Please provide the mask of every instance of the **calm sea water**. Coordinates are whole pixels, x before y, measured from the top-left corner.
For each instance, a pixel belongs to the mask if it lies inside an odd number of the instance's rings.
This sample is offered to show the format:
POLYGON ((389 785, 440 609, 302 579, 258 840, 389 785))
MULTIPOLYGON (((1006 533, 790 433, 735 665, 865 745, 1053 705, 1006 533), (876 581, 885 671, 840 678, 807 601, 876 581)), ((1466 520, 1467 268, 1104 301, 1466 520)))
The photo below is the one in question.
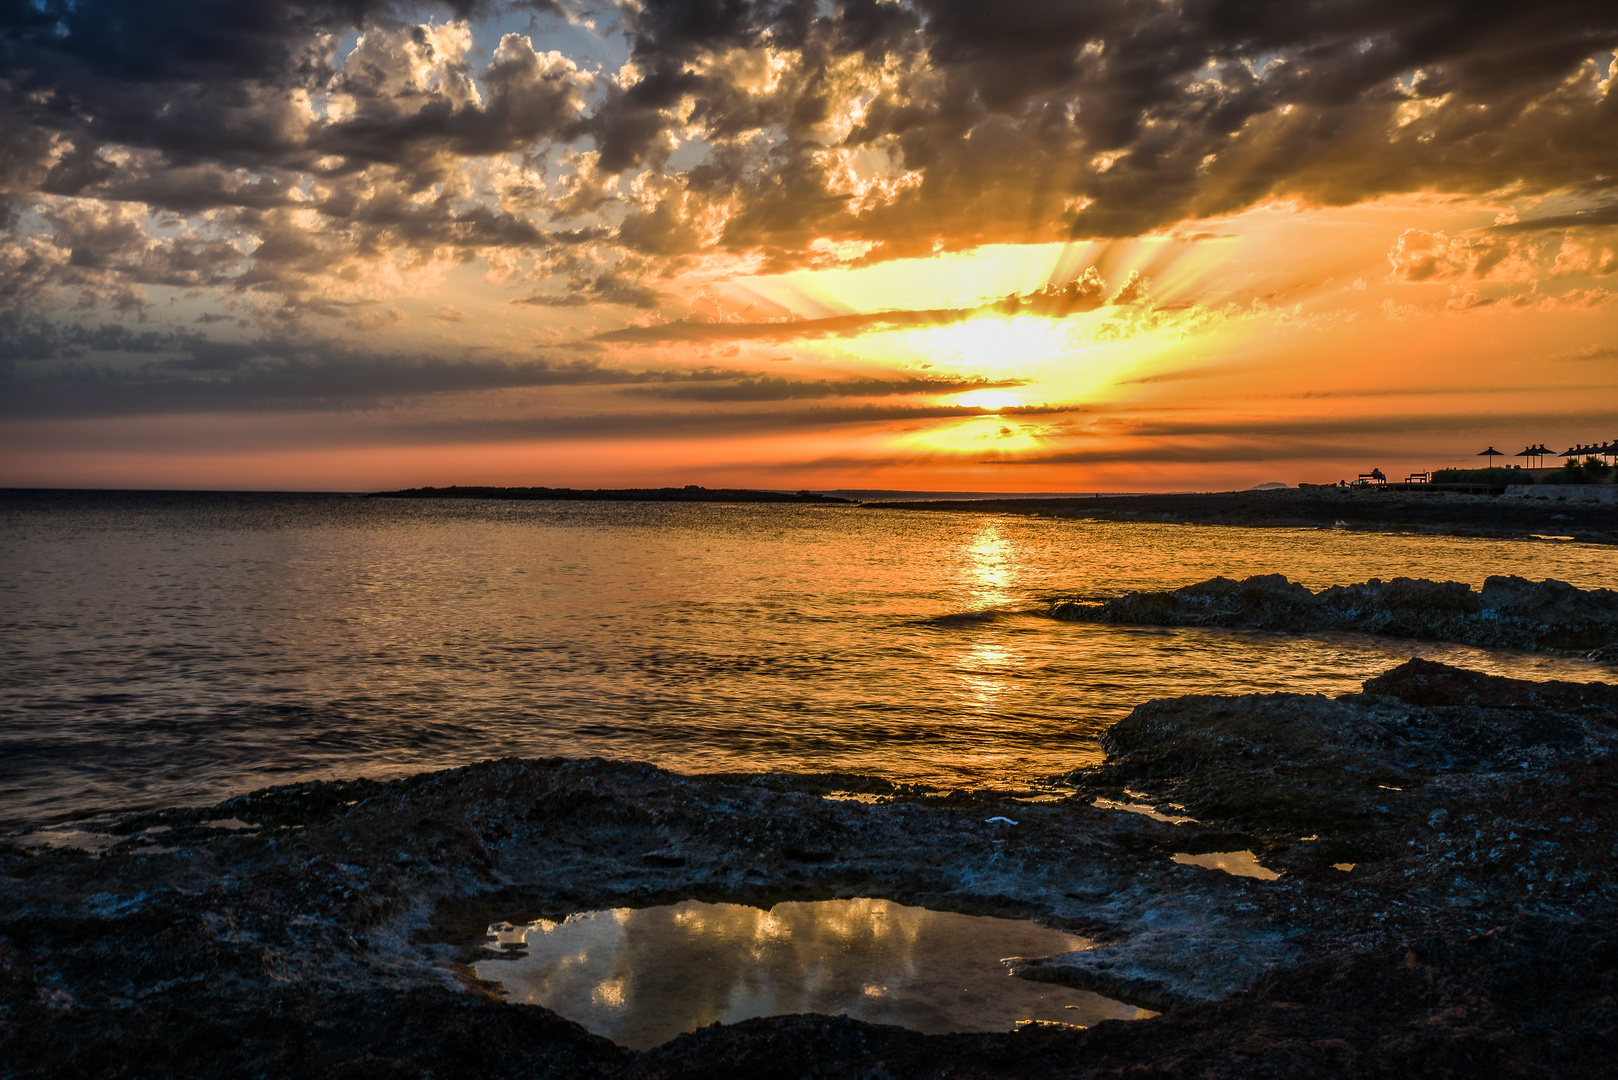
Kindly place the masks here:
POLYGON ((608 755, 688 770, 854 771, 950 787, 1031 787, 1099 757, 1097 734, 1139 702, 1168 695, 1287 690, 1338 693, 1415 654, 1526 677, 1598 678, 1612 674, 1580 661, 1343 635, 1321 640, 1225 631, 1130 629, 1050 621, 1041 614, 1053 596, 1101 597, 1225 576, 1279 571, 1314 588, 1400 574, 1473 582, 1498 572, 1618 588, 1618 562, 1609 548, 1312 530, 1259 530, 800 506, 377 500, 314 495, 10 493, 0 497, 0 827, 16 828, 122 809, 211 801, 264 785, 308 778, 397 775, 509 754, 608 755))

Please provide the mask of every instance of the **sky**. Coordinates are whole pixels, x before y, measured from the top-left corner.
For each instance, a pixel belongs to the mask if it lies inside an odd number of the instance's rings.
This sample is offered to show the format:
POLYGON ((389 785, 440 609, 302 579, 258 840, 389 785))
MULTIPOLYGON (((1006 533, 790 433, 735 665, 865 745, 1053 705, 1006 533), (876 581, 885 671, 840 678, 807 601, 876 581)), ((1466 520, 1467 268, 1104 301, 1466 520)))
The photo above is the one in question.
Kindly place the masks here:
POLYGON ((907 0, 472 0, 417 4, 362 0, 0 0, 0 486, 359 490, 455 484, 1025 491, 1221 490, 1475 465, 1477 451, 1618 441, 1618 4, 1471 0, 907 0))

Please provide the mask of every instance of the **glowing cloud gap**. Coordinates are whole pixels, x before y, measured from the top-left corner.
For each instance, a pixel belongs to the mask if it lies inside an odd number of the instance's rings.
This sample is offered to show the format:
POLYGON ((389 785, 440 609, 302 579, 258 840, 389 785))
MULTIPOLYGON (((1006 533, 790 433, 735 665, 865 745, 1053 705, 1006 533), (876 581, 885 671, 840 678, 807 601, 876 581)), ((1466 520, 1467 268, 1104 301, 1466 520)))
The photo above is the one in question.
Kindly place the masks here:
POLYGON ((1135 273, 1109 302, 1105 297, 1106 284, 1092 266, 1084 275, 1061 286, 1052 285, 1025 295, 1010 295, 995 303, 966 308, 919 310, 894 310, 767 322, 701 322, 687 319, 659 325, 630 327, 595 335, 588 340, 599 343, 634 344, 677 342, 784 340, 824 337, 851 337, 875 331, 945 326, 984 317, 1010 317, 1026 313, 1055 319, 1108 306, 1134 304, 1144 299, 1144 284, 1135 273))

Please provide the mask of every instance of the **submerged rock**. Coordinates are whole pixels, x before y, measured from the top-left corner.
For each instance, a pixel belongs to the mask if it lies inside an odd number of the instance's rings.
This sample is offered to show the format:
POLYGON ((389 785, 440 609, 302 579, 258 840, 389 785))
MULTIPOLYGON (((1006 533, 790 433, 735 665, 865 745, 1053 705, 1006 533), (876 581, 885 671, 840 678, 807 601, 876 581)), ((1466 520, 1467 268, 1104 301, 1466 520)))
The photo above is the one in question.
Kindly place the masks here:
POLYGON ((1582 590, 1552 578, 1538 583, 1514 576, 1490 576, 1479 592, 1464 583, 1402 578, 1331 587, 1316 593, 1279 575, 1260 575, 1238 581, 1220 577, 1172 591, 1131 593, 1096 605, 1061 600, 1048 613, 1057 619, 1138 625, 1228 627, 1305 633, 1338 630, 1493 647, 1586 651, 1618 647, 1618 592, 1605 589, 1582 590))

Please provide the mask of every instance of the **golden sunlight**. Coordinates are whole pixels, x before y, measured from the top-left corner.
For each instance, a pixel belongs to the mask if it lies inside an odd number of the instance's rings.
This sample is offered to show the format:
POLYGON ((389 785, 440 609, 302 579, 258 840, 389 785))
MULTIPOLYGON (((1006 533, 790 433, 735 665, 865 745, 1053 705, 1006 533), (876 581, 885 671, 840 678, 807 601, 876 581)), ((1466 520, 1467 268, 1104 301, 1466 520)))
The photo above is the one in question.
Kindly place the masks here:
POLYGON ((976 318, 951 325, 908 331, 899 336, 903 348, 915 355, 930 357, 935 367, 1015 373, 1015 369, 1026 366, 1071 348, 1074 327, 1064 321, 1038 316, 1026 315, 1007 318, 976 318))
POLYGON ((1016 407, 1024 403, 1019 395, 1005 391, 995 390, 979 390, 963 394, 956 398, 956 404, 969 407, 993 410, 999 410, 1016 407))

